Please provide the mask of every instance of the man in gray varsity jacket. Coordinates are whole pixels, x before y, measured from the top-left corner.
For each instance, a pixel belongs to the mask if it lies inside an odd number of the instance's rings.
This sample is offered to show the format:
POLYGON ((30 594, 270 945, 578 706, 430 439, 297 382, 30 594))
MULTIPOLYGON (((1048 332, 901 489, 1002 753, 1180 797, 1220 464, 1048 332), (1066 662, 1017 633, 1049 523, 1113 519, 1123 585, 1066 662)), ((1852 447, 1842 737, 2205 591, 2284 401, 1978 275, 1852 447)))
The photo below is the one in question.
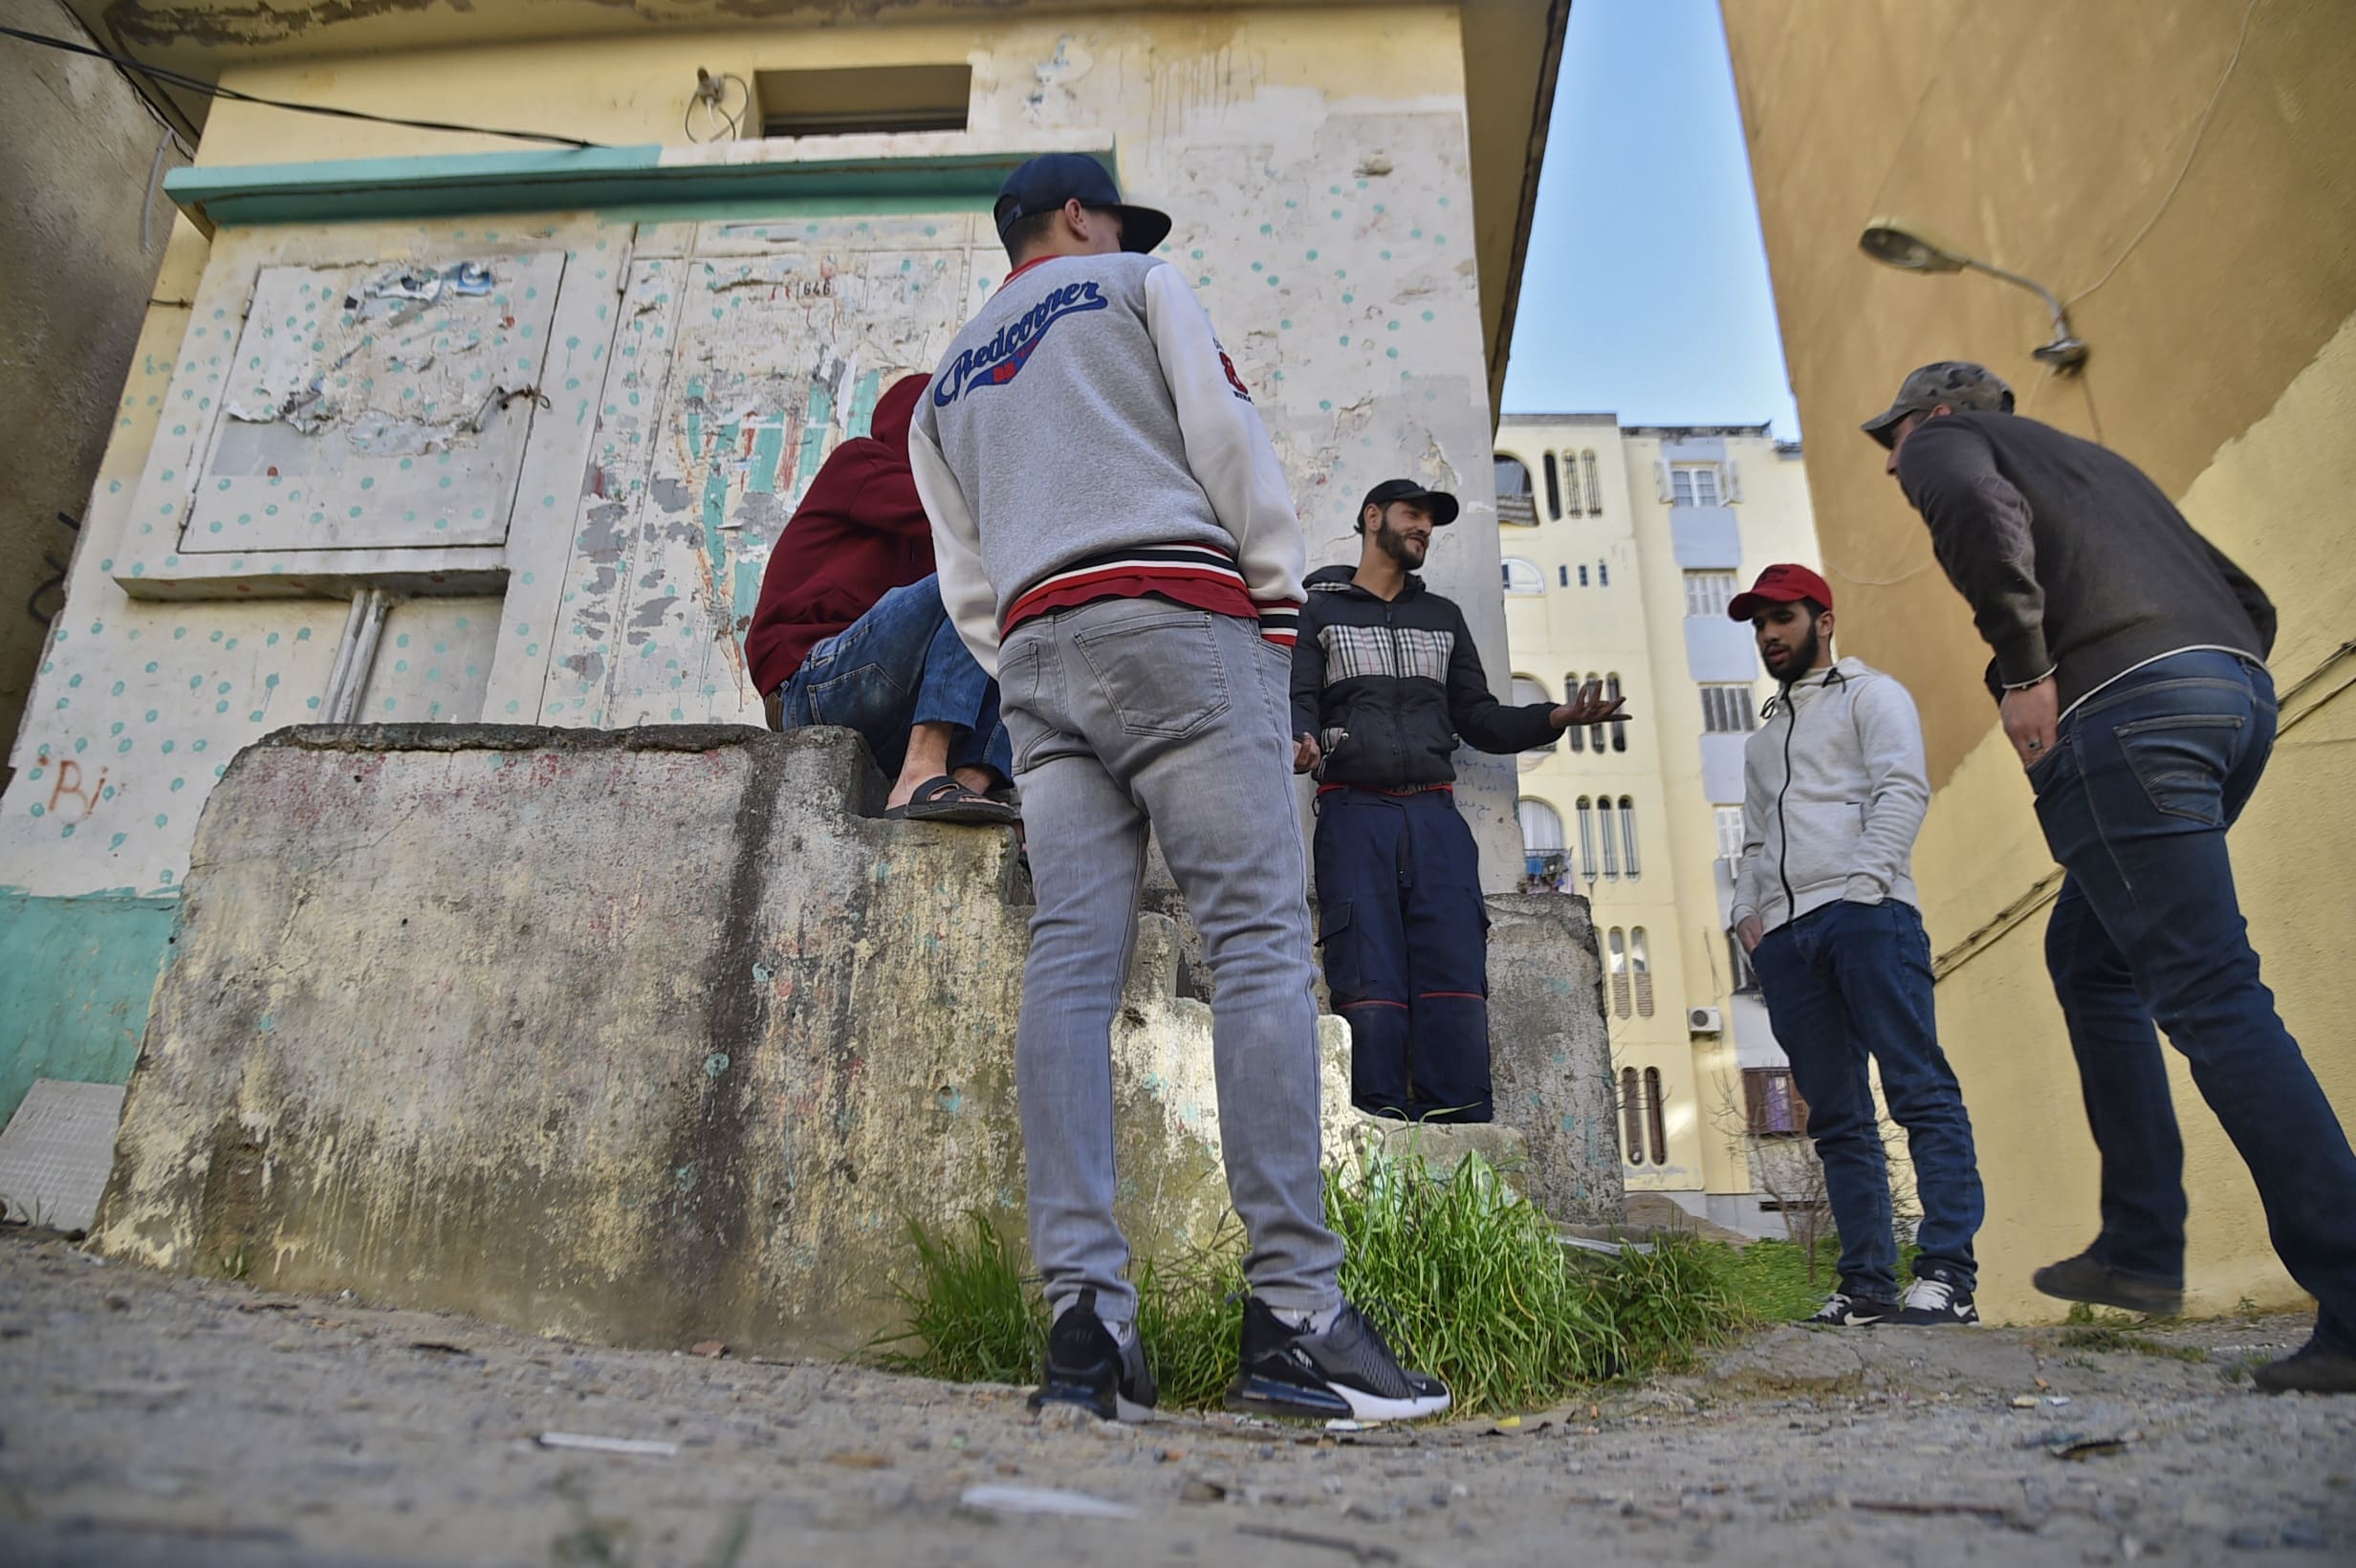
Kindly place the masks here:
POLYGON ((1809 1322, 1831 1325, 1976 1323, 1974 1240, 1985 1211, 1971 1126, 1956 1079, 1937 1041, 1930 948, 1910 874, 1910 852, 1930 799, 1919 716, 1900 683, 1854 659, 1834 659, 1832 596, 1822 577, 1802 565, 1778 564, 1729 605, 1730 617, 1752 623, 1763 663, 1782 687, 1745 750, 1744 843, 1730 917, 1755 966, 1775 1030, 1802 1098, 1842 1243, 1838 1287, 1809 1322), (1889 1112, 1907 1133, 1922 1210, 1913 1280, 1900 1298, 1886 1155, 1866 1063, 1877 1062, 1889 1112))
POLYGON ((1322 1222, 1318 1048, 1304 858, 1294 802, 1288 682, 1306 547, 1283 471, 1247 389, 1181 275, 1149 254, 1172 227, 1164 214, 1123 204, 1110 173, 1082 154, 1034 158, 1008 178, 994 212, 1014 270, 951 344, 911 425, 911 467, 932 527, 942 600, 976 662, 998 678, 1037 898, 1014 1053, 1033 1252, 1055 1315, 1038 1402, 1077 1403, 1106 1418, 1140 1416, 1155 1396, 1136 1327, 1126 1243, 1116 1224, 1110 1033, 1133 941, 1149 823, 1196 922, 1214 975, 1213 1056, 1229 1189, 1250 1235, 1240 1369, 1227 1402, 1239 1410, 1302 1418, 1403 1419, 1444 1410, 1450 1393, 1437 1380, 1406 1370, 1338 1287, 1342 1243, 1322 1222))

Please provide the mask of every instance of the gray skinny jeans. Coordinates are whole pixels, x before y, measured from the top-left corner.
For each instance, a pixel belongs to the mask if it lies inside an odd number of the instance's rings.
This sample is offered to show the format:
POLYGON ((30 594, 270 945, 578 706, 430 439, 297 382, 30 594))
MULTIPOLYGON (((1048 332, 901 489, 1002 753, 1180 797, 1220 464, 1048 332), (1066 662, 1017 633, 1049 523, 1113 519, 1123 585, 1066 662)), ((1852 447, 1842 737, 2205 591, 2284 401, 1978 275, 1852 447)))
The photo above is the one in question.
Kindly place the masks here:
POLYGON ((1116 1185, 1110 1033, 1134 944, 1150 819, 1215 975, 1212 1040, 1219 1117, 1231 1197, 1248 1230, 1247 1278, 1278 1312, 1317 1312, 1338 1303, 1342 1243, 1322 1223, 1320 1162, 1320 1083, 1305 862, 1292 792, 1288 655, 1246 621, 1149 598, 1101 600, 1025 621, 1007 636, 999 660, 1002 716, 1011 735, 1036 895, 1016 1044, 1016 1085, 1027 1161, 1030 1240, 1052 1309, 1093 1287, 1100 1316, 1119 1323, 1133 1318, 1136 1295, 1122 1274, 1130 1252, 1111 1212, 1116 1185))

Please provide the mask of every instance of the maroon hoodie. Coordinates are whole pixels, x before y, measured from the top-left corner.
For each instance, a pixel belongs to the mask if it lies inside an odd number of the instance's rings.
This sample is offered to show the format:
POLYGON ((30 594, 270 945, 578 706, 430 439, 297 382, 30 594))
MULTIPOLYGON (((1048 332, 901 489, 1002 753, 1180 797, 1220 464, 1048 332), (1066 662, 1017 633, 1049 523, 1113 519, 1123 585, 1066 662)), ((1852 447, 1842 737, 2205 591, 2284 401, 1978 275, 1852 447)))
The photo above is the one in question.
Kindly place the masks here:
POLYGON ((894 382, 881 397, 872 416, 870 436, 842 441, 826 460, 780 536, 769 561, 744 646, 757 689, 766 696, 789 681, 818 642, 845 630, 891 589, 919 581, 935 571, 930 529, 914 485, 908 453, 908 429, 917 401, 930 378, 916 373, 894 382))

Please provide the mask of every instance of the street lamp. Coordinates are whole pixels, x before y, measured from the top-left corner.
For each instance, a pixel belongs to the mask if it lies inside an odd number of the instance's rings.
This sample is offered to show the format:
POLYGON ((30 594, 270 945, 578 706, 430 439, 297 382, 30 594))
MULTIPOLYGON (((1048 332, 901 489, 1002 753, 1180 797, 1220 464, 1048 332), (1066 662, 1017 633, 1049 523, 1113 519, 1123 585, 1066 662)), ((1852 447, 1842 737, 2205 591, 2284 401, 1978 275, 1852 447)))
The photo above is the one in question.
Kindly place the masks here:
POLYGON ((2064 304, 2049 290, 2034 280, 1973 258, 1916 225, 1897 217, 1877 217, 1868 224, 1860 238, 1860 248, 1874 260, 1900 270, 1926 272, 1980 272, 2031 291, 2042 300, 2053 316, 2053 338, 2032 352, 2036 359, 2065 374, 2078 370, 2088 357, 2089 347, 2071 331, 2064 304))

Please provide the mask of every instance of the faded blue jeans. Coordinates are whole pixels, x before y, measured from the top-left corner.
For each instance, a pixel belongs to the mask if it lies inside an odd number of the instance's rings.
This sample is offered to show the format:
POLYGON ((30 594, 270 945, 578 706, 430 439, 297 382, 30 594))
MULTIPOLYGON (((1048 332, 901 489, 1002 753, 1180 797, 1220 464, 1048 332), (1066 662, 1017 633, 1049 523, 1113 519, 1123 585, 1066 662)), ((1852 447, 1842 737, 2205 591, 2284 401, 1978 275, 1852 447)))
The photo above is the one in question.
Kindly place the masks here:
POLYGON ((784 729, 840 725, 862 735, 879 768, 889 777, 900 772, 912 726, 934 722, 954 728, 949 767, 987 766, 1002 778, 1012 778, 1011 745, 1000 719, 997 688, 950 626, 935 576, 890 591, 846 630, 818 643, 781 689, 784 729))
POLYGON ((2318 1336, 2343 1350, 2356 1350, 2356 1153, 2265 987, 2235 889, 2226 838, 2268 763, 2279 717, 2272 680, 2262 665, 2235 654, 2193 650, 2151 663, 2094 695, 2062 721, 2056 749, 2029 773, 2048 847, 2066 874, 2047 929, 2047 962, 2070 1034, 2091 1130, 2102 1156, 2101 1231, 2090 1252, 2109 1268, 2181 1286, 2187 1206, 2182 1184, 2183 1151, 2155 1025, 2190 1061, 2192 1079, 2247 1165, 2264 1206, 2273 1245, 2294 1279, 2321 1302, 2318 1336))
POLYGON ((1828 1199, 1843 1245, 1838 1274, 1849 1294, 1887 1301, 1897 1297, 1897 1255, 1884 1143, 1867 1071, 1868 1056, 1878 1066, 1889 1114, 1906 1131, 1922 1211, 1914 1274, 1972 1289, 1977 1278, 1973 1241, 1985 1215, 1971 1122, 1956 1079, 1936 1039, 1930 945, 1917 909, 1899 899, 1870 904, 1843 901, 1822 906, 1767 933, 1752 955, 1774 1030, 1808 1108, 1807 1129, 1823 1165, 1828 1199))
POLYGON ((1278 1312, 1315 1312, 1338 1302, 1342 1242, 1322 1224, 1319 1056, 1306 867, 1293 792, 1289 651, 1265 642, 1253 622, 1148 598, 1098 600, 1022 622, 1001 647, 1000 678, 1036 895, 1015 1049, 1016 1086, 1027 1165, 1031 1245, 1053 1309, 1093 1288, 1102 1318, 1129 1321, 1136 1294, 1122 1274, 1130 1252, 1112 1215, 1117 1185, 1110 1034, 1135 940, 1149 823, 1199 930, 1213 977, 1212 1049, 1219 1123, 1231 1196, 1247 1230, 1246 1274, 1254 1290, 1278 1312))

